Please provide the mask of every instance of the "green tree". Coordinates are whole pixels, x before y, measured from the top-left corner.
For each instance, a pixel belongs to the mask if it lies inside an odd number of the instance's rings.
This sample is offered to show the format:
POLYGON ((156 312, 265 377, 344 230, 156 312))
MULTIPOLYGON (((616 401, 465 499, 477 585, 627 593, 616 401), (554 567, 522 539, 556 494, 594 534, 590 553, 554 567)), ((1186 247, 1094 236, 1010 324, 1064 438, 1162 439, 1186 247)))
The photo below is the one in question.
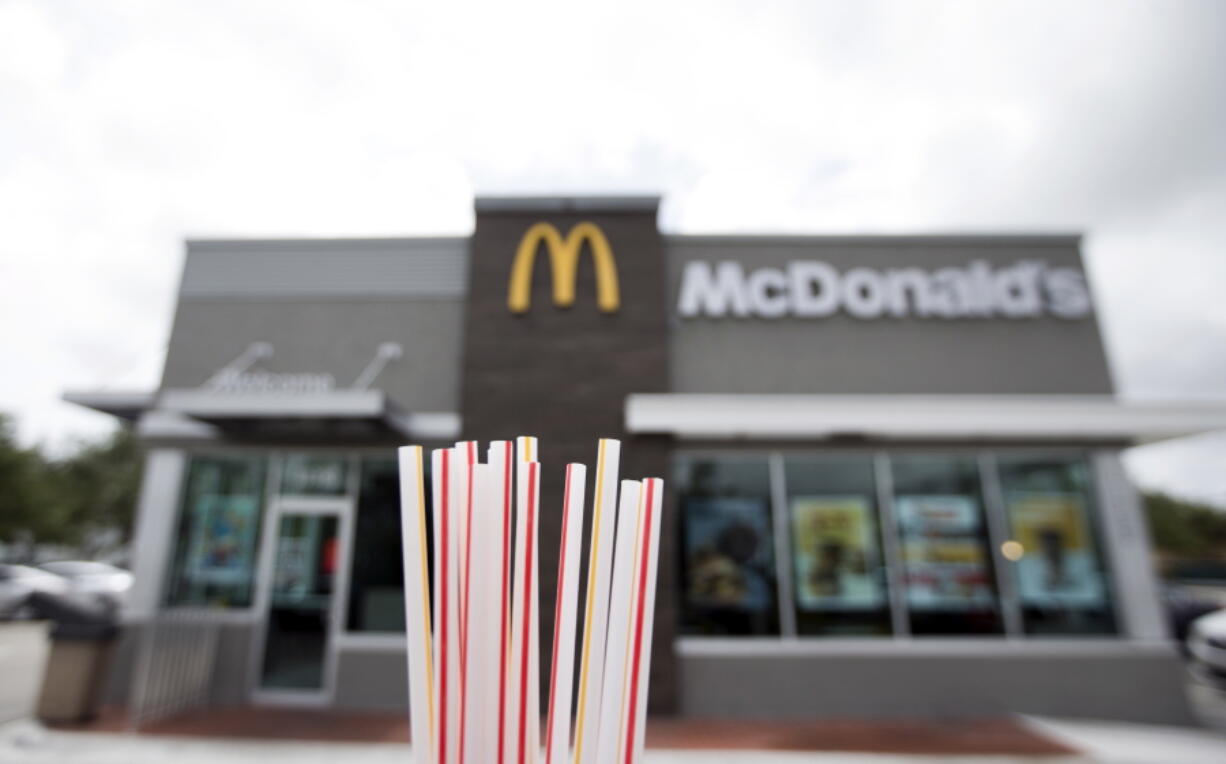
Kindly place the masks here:
POLYGON ((17 445, 12 419, 0 413, 0 541, 13 547, 9 555, 18 559, 32 559, 37 544, 60 544, 76 547, 82 556, 91 557, 102 551, 99 546, 102 542, 123 543, 130 539, 134 509, 139 489, 142 461, 141 446, 130 428, 121 428, 100 441, 81 443, 75 452, 58 460, 48 460, 38 450, 17 445))
POLYGON ((1150 528, 1152 543, 1158 552, 1171 559, 1201 559, 1226 558, 1226 512, 1208 505, 1183 500, 1161 493, 1145 493, 1144 500, 1150 528))
POLYGON ((60 534, 64 541, 80 548, 83 556, 92 557, 102 550, 97 546, 105 536, 112 535, 112 543, 124 543, 130 538, 134 511, 140 485, 142 454, 140 445, 131 429, 122 426, 103 441, 82 444, 74 454, 48 465, 57 516, 67 525, 60 534))
POLYGON ((17 443, 14 423, 10 417, 0 413, 0 542, 14 546, 18 558, 29 557, 33 552, 34 544, 45 539, 60 540, 56 537, 63 524, 59 521, 57 508, 51 500, 45 461, 37 450, 21 448, 17 443))

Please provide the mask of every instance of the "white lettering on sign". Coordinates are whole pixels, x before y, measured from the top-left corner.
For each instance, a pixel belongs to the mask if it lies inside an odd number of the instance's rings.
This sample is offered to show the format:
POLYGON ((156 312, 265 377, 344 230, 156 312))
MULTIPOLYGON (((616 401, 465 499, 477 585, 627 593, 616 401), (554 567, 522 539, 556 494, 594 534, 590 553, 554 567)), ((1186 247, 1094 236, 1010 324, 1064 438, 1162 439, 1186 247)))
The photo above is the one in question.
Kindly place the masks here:
POLYGON ((299 394, 328 392, 335 388, 335 379, 331 374, 308 373, 274 373, 259 371, 239 371, 232 369, 223 369, 216 374, 206 383, 206 387, 217 392, 232 393, 284 393, 299 394))
POLYGON ((842 273, 823 261, 792 261, 785 268, 763 267, 746 272, 741 263, 694 261, 684 265, 677 308, 682 317, 822 318, 840 311, 863 320, 883 318, 993 318, 1026 319, 1049 315, 1066 319, 1085 318, 1091 311, 1090 294, 1083 274, 1074 268, 1052 267, 1040 261, 1026 260, 995 269, 985 261, 975 261, 964 267, 947 267, 929 271, 917 268, 877 269, 857 266, 842 273))

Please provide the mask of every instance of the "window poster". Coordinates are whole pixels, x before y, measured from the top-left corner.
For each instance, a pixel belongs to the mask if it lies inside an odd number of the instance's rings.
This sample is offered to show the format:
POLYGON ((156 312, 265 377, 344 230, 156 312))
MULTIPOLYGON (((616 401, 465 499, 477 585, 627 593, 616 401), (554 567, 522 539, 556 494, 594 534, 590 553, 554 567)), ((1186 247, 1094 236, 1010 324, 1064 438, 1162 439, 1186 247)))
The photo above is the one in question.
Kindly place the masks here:
POLYGON ((301 536, 282 535, 279 540, 274 572, 273 590, 276 595, 302 596, 310 587, 312 577, 311 554, 312 541, 309 537, 301 536))
POLYGON ((769 507, 764 499, 739 497, 685 498, 687 597, 690 604, 701 607, 732 609, 744 611, 765 611, 772 605, 773 579, 769 507))
POLYGON ((343 495, 346 489, 347 467, 345 460, 336 457, 299 454, 291 454, 284 459, 281 486, 281 493, 291 495, 343 495))
POLYGON ((879 565, 879 552, 870 503, 863 495, 843 496, 796 496, 791 501, 792 535, 797 606, 804 611, 853 610, 875 610, 884 605, 885 593, 876 572, 879 565))
POLYGON ((259 505, 258 497, 252 496, 201 495, 196 500, 196 522, 188 559, 189 576, 195 583, 216 585, 245 584, 252 579, 259 505))
POLYGON ((900 532, 905 572, 905 589, 909 606, 915 610, 979 610, 993 606, 992 583, 984 549, 982 517, 978 502, 974 497, 965 495, 903 495, 896 498, 895 509, 900 532))
POLYGON ((1023 554, 1016 564, 1019 594, 1024 604, 1038 606, 1100 606, 1106 601, 1105 583, 1096 562, 1085 520, 1085 508, 1080 495, 1048 492, 1013 492, 1006 497, 1014 538, 1022 545, 1023 554))

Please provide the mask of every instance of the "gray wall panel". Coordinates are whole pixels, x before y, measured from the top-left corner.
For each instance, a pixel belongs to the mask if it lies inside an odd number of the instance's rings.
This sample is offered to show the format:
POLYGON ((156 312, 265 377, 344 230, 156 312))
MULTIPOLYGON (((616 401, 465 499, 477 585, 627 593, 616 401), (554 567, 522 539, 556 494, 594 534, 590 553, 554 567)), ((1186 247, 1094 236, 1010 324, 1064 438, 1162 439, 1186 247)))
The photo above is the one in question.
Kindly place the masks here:
POLYGON ((213 706, 245 705, 249 699, 249 679, 252 675, 252 662, 254 658, 250 644, 256 633, 254 624, 224 623, 220 627, 210 700, 213 706))
MULTIPOLYGON (((248 703, 248 682, 251 675, 251 643, 254 633, 254 625, 247 623, 220 623, 217 647, 208 703, 214 706, 242 705, 248 703)), ((122 705, 130 703, 137 675, 143 638, 149 627, 147 621, 133 621, 124 624, 111 659, 104 691, 104 703, 122 705)))
POLYGON ((459 369, 462 341, 463 301, 448 299, 318 299, 268 300, 197 298, 180 300, 170 340, 162 387, 194 387, 202 385, 219 369, 237 358, 252 342, 265 341, 274 345, 274 356, 258 363, 257 369, 283 373, 328 373, 335 376, 337 387, 349 387, 372 359, 380 342, 397 342, 403 347, 404 357, 388 364, 372 386, 387 392, 395 402, 410 411, 457 411, 460 386, 459 369))
POLYGON ((351 651, 341 650, 338 654, 337 688, 333 705, 340 708, 368 710, 407 710, 407 657, 403 651, 351 651))
POLYGON ((1113 389, 1095 317, 1067 320, 1050 317, 1011 320, 999 319, 881 318, 865 322, 842 313, 818 319, 679 318, 677 308, 682 267, 688 261, 739 261, 747 270, 762 266, 783 266, 794 259, 827 261, 841 272, 856 266, 884 269, 912 266, 930 270, 984 260, 997 267, 1028 259, 1041 260, 1053 266, 1083 270, 1076 237, 673 237, 667 239, 669 281, 668 308, 671 318, 670 374, 674 392, 737 393, 855 393, 1104 394, 1113 389))
POLYGON ((194 297, 274 296, 278 297, 323 296, 417 296, 460 297, 465 293, 468 239, 464 238, 409 238, 401 239, 358 239, 203 241, 189 242, 180 295, 194 297))
POLYGON ((128 703, 135 672, 137 652, 143 624, 132 622, 123 624, 114 648, 111 653, 102 695, 104 705, 124 705, 128 703))
POLYGON ((962 655, 882 654, 815 657, 775 656, 732 657, 682 656, 682 714, 692 716, 759 718, 836 717, 905 717, 996 716, 1013 712, 1171 724, 1194 723, 1184 693, 1182 667, 1176 655, 1144 654, 1129 655, 1109 650, 1096 654, 1084 650, 1075 655, 962 655))

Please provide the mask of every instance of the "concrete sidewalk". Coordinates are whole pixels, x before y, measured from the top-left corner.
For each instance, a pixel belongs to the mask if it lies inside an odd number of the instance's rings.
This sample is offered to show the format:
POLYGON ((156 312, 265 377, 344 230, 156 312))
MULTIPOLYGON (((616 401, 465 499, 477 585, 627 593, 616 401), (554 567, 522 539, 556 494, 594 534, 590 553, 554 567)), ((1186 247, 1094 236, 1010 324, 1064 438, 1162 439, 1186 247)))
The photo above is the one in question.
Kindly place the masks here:
MULTIPOLYGON (((333 764, 339 760, 348 764, 405 764, 408 760, 408 745, 396 743, 350 743, 244 740, 48 730, 31 721, 23 720, 0 726, 0 764, 218 764, 267 764, 278 761, 292 761, 298 764, 333 764)), ((1226 761, 1226 735, 1204 730, 1111 723, 1027 718, 1024 723, 1083 752, 1070 755, 922 755, 825 752, 705 751, 648 750, 647 764, 747 764, 751 763, 888 764, 952 762, 970 764, 1217 764, 1226 761)))
POLYGON ((1199 728, 1167 727, 1120 722, 1105 722, 1025 717, 1026 723, 1037 730, 1086 754, 1089 761, 1111 764, 1221 764, 1226 761, 1226 732, 1199 728))
MULTIPOLYGON (((283 761, 299 764, 405 764, 410 761, 408 745, 393 743, 342 743, 215 739, 49 730, 27 720, 0 726, 0 764, 210 764, 268 764, 283 761)), ((648 750, 646 764, 797 764, 813 762, 821 764, 906 764, 912 762, 957 762, 961 764, 1076 764, 1092 761, 1081 756, 923 756, 827 752, 701 751, 648 750)))

